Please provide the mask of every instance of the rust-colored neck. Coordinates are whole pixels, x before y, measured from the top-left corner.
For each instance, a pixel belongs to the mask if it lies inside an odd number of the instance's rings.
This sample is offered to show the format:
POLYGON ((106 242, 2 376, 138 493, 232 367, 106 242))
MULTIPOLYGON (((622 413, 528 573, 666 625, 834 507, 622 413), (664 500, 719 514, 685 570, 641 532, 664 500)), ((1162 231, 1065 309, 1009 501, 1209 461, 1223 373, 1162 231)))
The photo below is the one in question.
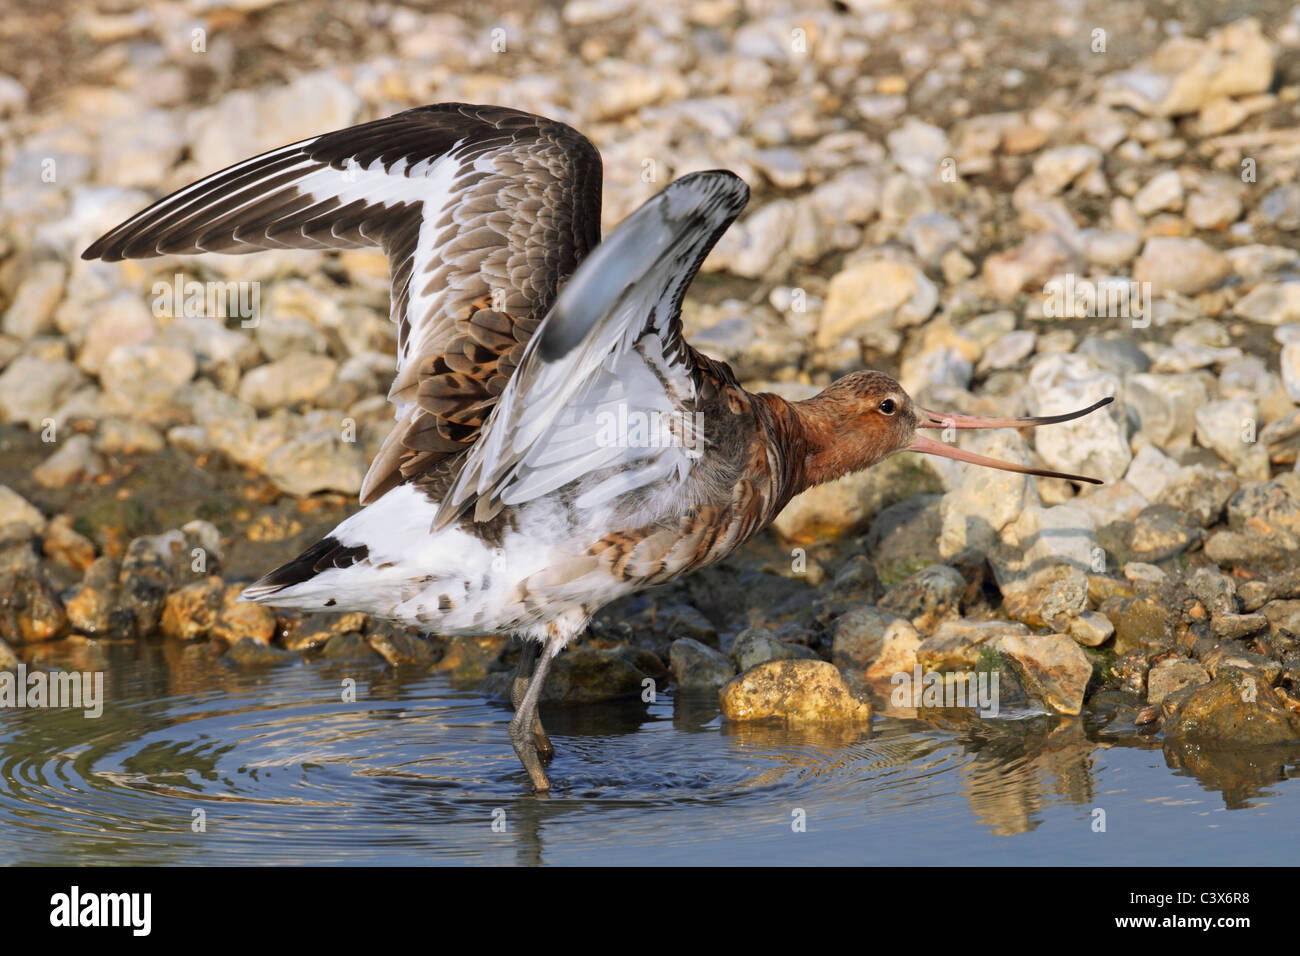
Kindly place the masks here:
POLYGON ((781 406, 773 409, 778 420, 783 420, 789 433, 782 444, 787 453, 792 496, 812 487, 834 480, 877 463, 891 451, 891 436, 884 430, 867 427, 860 403, 841 394, 825 393, 803 401, 789 402, 776 396, 767 396, 781 406))

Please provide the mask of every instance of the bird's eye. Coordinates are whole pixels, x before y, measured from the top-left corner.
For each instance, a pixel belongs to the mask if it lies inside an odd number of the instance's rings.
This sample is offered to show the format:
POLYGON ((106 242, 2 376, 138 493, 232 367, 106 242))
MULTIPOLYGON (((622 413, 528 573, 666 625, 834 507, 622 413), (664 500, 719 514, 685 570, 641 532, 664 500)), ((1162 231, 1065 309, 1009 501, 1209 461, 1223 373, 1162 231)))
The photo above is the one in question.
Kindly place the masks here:
POLYGON ((883 399, 878 407, 880 412, 886 415, 892 415, 896 410, 896 404, 894 400, 890 398, 883 399))

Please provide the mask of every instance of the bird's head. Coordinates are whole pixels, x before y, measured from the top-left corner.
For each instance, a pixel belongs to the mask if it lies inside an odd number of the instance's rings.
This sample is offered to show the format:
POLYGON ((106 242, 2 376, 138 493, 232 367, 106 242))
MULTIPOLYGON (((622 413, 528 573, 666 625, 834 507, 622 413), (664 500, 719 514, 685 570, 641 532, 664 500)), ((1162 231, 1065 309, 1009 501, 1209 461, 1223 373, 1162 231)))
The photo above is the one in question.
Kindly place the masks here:
POLYGON ((867 371, 849 374, 839 379, 814 398, 797 404, 816 456, 811 483, 859 470, 901 451, 914 451, 1012 472, 1099 484, 1098 479, 1029 467, 972 453, 925 435, 924 430, 1014 428, 1034 427, 1075 420, 1114 401, 1110 396, 1086 408, 1062 415, 1029 417, 988 417, 934 411, 918 406, 896 380, 881 372, 867 371))

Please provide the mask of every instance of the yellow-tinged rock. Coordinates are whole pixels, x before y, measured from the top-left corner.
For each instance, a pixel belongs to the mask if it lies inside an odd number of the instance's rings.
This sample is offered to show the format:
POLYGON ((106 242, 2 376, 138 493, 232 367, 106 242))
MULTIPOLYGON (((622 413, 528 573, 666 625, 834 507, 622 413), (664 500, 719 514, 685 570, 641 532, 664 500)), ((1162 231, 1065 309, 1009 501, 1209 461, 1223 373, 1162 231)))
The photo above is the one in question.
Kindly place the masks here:
POLYGON ((854 695, 835 666, 825 661, 801 660, 768 661, 727 682, 719 691, 720 707, 725 718, 734 721, 780 719, 792 723, 865 723, 871 719, 870 703, 854 695))

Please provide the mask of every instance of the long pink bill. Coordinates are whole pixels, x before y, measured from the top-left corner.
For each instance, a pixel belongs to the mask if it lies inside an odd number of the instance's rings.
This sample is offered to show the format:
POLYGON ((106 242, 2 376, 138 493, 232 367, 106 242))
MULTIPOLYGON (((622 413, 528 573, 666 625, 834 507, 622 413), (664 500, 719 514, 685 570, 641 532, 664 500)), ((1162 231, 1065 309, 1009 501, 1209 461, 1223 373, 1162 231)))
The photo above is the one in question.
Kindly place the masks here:
MULTIPOLYGON (((1107 397, 1082 410, 1055 416, 1008 418, 973 416, 954 414, 946 415, 919 408, 924 417, 917 427, 942 429, 951 427, 960 429, 1028 427, 1066 422, 1086 415, 1112 402, 1114 397, 1107 397)), ((982 466, 1019 473, 1102 485, 1102 480, 1090 477, 1068 474, 1011 463, 966 451, 955 446, 917 435, 907 450, 953 459, 982 466)))

